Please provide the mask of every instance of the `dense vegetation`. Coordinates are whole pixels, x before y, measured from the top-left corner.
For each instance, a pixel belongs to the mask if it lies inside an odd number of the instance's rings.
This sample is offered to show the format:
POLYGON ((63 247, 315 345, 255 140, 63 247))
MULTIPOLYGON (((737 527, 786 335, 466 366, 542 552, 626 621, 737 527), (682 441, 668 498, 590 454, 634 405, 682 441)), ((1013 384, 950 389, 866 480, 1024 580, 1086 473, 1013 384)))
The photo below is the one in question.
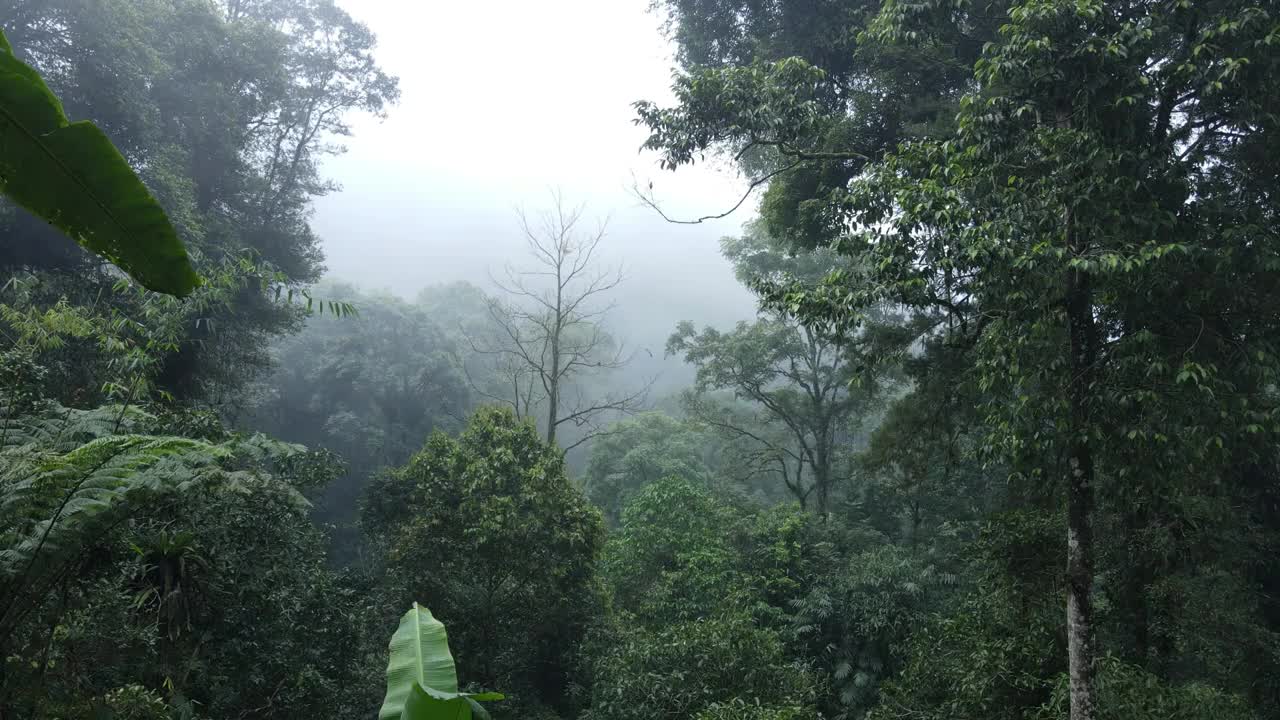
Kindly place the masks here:
POLYGON ((422 631, 455 653, 430 689, 471 712, 461 691, 502 690, 487 711, 510 720, 1218 719, 1280 718, 1280 6, 1240 0, 924 0, 657 0, 679 54, 672 105, 635 104, 650 147, 674 170, 716 154, 741 166, 759 214, 721 248, 759 304, 756 320, 731 327, 674 326, 666 350, 697 373, 683 393, 650 399, 650 382, 628 376, 625 330, 609 323, 609 294, 624 277, 594 254, 606 231, 557 196, 546 214, 522 217, 530 256, 514 258, 492 294, 466 282, 427 287, 412 301, 326 279, 309 203, 333 187, 318 171, 355 112, 387 113, 398 84, 377 66, 373 34, 328 0, 0 0, 0 100, 0 272, 0 716, 7 718, 370 718, 441 699, 387 678, 422 631), (68 130, 93 137, 92 153, 61 139, 68 130))

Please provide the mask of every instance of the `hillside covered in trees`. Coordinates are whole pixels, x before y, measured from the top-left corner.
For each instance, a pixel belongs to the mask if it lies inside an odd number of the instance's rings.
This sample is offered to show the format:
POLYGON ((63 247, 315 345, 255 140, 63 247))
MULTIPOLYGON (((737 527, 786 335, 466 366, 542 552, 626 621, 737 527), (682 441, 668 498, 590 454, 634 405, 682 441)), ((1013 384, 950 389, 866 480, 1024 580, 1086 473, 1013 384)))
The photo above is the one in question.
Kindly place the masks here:
MULTIPOLYGON (((432 277, 405 293, 328 268, 315 207, 343 181, 326 170, 368 121, 394 116, 403 88, 354 4, 323 0, 0 0, 0 577, 0 718, 399 720, 1267 720, 1280 717, 1280 3, 1239 0, 655 0, 647 11, 672 48, 669 94, 633 97, 630 126, 662 178, 710 164, 737 175, 740 194, 691 215, 663 182, 633 181, 630 200, 668 228, 734 220, 718 250, 744 301, 738 322, 705 322, 714 279, 653 346, 633 318, 671 308, 626 306, 630 257, 657 253, 658 243, 618 243, 609 210, 556 190, 506 217, 515 248, 481 276, 432 277)), ((474 137, 426 137, 422 145, 494 144, 479 128, 474 137)))

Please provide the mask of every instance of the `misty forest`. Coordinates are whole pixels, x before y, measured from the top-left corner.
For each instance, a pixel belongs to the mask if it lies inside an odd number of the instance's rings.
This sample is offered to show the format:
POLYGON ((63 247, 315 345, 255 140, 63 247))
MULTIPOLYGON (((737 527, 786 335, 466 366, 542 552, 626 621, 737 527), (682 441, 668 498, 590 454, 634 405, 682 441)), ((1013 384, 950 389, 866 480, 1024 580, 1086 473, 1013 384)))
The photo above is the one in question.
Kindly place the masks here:
POLYGON ((1273 0, 688 0, 504 3, 478 10, 387 0, 0 0, 0 718, 399 720, 1263 720, 1280 718, 1280 3, 1273 0))

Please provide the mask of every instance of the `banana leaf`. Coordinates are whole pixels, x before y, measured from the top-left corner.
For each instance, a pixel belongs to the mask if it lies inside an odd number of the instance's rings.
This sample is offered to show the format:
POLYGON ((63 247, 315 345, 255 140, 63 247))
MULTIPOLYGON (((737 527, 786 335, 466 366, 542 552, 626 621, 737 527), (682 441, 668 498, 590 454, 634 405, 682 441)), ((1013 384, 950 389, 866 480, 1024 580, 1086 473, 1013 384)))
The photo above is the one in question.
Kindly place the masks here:
POLYGON ((502 700, 501 693, 459 693, 454 659, 449 651, 445 626, 425 608, 415 603, 403 617, 390 642, 387 675, 387 692, 379 714, 379 720, 469 720, 477 716, 483 720, 489 717, 477 701, 502 700))
POLYGON ((69 122, 60 103, 34 69, 17 59, 4 35, 0 31, 0 192, 72 238, 86 249, 111 261, 148 289, 184 297, 202 281, 190 263, 186 250, 163 209, 104 133, 89 121, 69 122))

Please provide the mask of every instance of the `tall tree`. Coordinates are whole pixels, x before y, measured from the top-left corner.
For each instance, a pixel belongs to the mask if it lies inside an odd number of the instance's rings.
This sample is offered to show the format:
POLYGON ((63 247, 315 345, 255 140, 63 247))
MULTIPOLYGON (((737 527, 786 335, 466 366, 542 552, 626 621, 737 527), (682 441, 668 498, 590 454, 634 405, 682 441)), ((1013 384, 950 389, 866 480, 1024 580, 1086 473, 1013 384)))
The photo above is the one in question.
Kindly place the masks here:
POLYGON ((733 437, 751 440, 760 450, 759 461, 776 469, 790 493, 804 507, 813 499, 813 509, 823 517, 829 512, 832 495, 841 477, 838 457, 848 423, 864 402, 865 394, 849 387, 857 370, 841 356, 842 342, 805 327, 777 319, 765 319, 750 323, 743 322, 726 334, 709 327, 698 333, 690 322, 682 323, 667 343, 668 354, 680 354, 697 368, 697 385, 687 404, 695 418, 733 437), (727 390, 760 408, 753 417, 743 418, 732 415, 704 393, 713 390, 727 390))
MULTIPOLYGON (((1274 30, 1261 10, 1228 3, 1119 7, 1102 3, 1060 4, 1028 1, 1015 6, 998 42, 975 67, 980 89, 964 101, 958 137, 949 144, 909 146, 859 189, 853 221, 865 226, 885 220, 889 225, 867 233, 866 251, 893 269, 895 287, 906 290, 912 272, 939 278, 953 270, 968 279, 959 295, 980 309, 984 322, 978 342, 988 384, 1010 392, 989 408, 995 446, 1011 454, 1016 469, 1034 476, 1058 476, 1066 497, 1067 638, 1071 717, 1084 720, 1098 713, 1094 678, 1097 635, 1093 611, 1095 489, 1100 482, 1136 474, 1135 455, 1171 473, 1189 465, 1228 473, 1235 453, 1252 445, 1250 425, 1268 421, 1275 411, 1265 392, 1245 408, 1238 393, 1254 384, 1250 378, 1275 371, 1268 350, 1279 329, 1266 309, 1280 297, 1262 289, 1245 304, 1196 290, 1206 262, 1224 277, 1212 256, 1247 252, 1217 207, 1234 188, 1266 206, 1268 193, 1254 195, 1251 179, 1225 182, 1212 168, 1238 165, 1242 146, 1275 142, 1267 107, 1247 99, 1275 92, 1264 78, 1239 71, 1239 57, 1265 68, 1280 61, 1265 39, 1274 30), (1147 434, 1149 413, 1185 430, 1171 447, 1147 434), (870 187, 892 174, 904 179, 886 193, 870 187), (1205 338, 1194 327, 1222 313, 1205 338), (1218 415, 1234 417, 1211 429, 1201 417, 1218 415), (1159 294, 1170 301, 1158 309, 1147 302, 1159 294), (1249 357, 1227 353, 1222 343, 1241 348, 1249 357), (883 207, 902 213, 890 221, 883 207)), ((1229 275, 1248 285, 1264 280, 1270 270, 1230 268, 1229 275)), ((882 29, 888 35, 916 26, 885 13, 882 29)))
POLYGON ((1096 718, 1095 494, 1146 477, 1152 496, 1128 496, 1130 505, 1177 491, 1212 498, 1202 478, 1241 483, 1241 468, 1271 463, 1277 401, 1268 381, 1277 373, 1275 268, 1277 40, 1274 11, 1263 3, 1174 1, 1161 3, 1025 0, 1004 5, 886 0, 870 17, 858 40, 896 52, 977 59, 952 90, 964 89, 955 129, 874 153, 854 138, 835 138, 829 131, 848 122, 847 106, 834 110, 824 101, 831 75, 801 59, 697 71, 678 80, 676 109, 639 108, 669 166, 689 163, 702 149, 724 145, 746 157, 763 146, 773 157, 764 169, 793 178, 769 187, 765 216, 805 226, 774 211, 773 200, 827 222, 814 237, 837 240, 839 251, 861 260, 817 288, 781 284, 766 296, 805 317, 858 324, 865 309, 889 300, 938 319, 924 327, 971 347, 984 396, 985 450, 1021 477, 1043 485, 1065 511, 1067 667, 1071 717, 1096 718), (849 183, 801 186, 794 180, 836 162, 859 164, 849 183))
MULTIPOLYGON (((833 493, 843 477, 839 455, 850 439, 849 430, 861 411, 867 409, 875 393, 875 384, 864 358, 866 339, 830 323, 798 323, 785 311, 772 310, 753 323, 742 322, 726 334, 708 327, 699 333, 691 323, 681 323, 667 342, 667 354, 678 354, 697 368, 696 385, 686 404, 695 417, 733 437, 755 445, 759 462, 775 470, 797 502, 806 507, 812 496, 814 509, 823 517, 829 512, 833 493), (727 411, 707 392, 725 390, 760 410, 748 419, 727 411)), ((751 285, 777 277, 816 276, 835 259, 828 253, 804 253, 792 256, 754 225, 746 237, 725 239, 725 254, 734 262, 740 278, 751 285)))
POLYGON ((540 705, 567 706, 570 663, 596 605, 592 596, 595 560, 603 539, 600 513, 567 481, 560 450, 543 442, 531 422, 519 420, 506 408, 481 408, 457 439, 436 432, 406 466, 391 471, 372 487, 365 506, 365 523, 389 541, 389 584, 397 610, 413 597, 431 607, 448 625, 464 676, 517 695, 518 702, 492 708, 496 717, 529 717, 540 705))
POLYGON ((648 386, 598 395, 589 392, 580 382, 586 377, 624 368, 629 359, 623 346, 606 331, 603 322, 612 305, 601 300, 624 280, 621 268, 598 265, 597 251, 606 235, 605 223, 587 230, 583 206, 571 207, 555 192, 552 209, 532 216, 521 210, 519 215, 521 230, 534 266, 531 270, 505 266, 503 278, 494 280, 508 299, 495 298, 489 305, 491 317, 500 329, 495 345, 476 344, 473 349, 499 359, 498 372, 507 375, 510 392, 490 397, 509 403, 520 417, 540 409, 543 413, 542 425, 547 443, 555 445, 561 426, 572 426, 581 430, 565 449, 569 450, 600 434, 603 420, 639 409, 647 394, 648 386))
MULTIPOLYGON (((350 133, 345 120, 354 112, 380 113, 399 96, 396 82, 373 61, 374 35, 329 0, 272 0, 268 2, 206 2, 202 0, 57 0, 38 2, 0 1, 0 19, 21 57, 43 73, 73 119, 89 119, 100 126, 163 205, 202 275, 248 263, 292 287, 316 281, 323 269, 319 240, 308 227, 310 200, 334 187, 319 176, 318 160, 342 149, 334 140, 350 133)), ((247 283, 225 307, 212 308, 199 325, 188 323, 179 342, 165 354, 158 383, 177 398, 217 399, 220 390, 234 390, 268 365, 268 336, 295 327, 299 313, 274 301, 258 284, 247 283)), ((74 278, 65 291, 71 303, 91 305, 114 299, 109 290, 117 279, 94 259, 32 217, 7 207, 0 217, 0 268, 60 274, 74 278)))

